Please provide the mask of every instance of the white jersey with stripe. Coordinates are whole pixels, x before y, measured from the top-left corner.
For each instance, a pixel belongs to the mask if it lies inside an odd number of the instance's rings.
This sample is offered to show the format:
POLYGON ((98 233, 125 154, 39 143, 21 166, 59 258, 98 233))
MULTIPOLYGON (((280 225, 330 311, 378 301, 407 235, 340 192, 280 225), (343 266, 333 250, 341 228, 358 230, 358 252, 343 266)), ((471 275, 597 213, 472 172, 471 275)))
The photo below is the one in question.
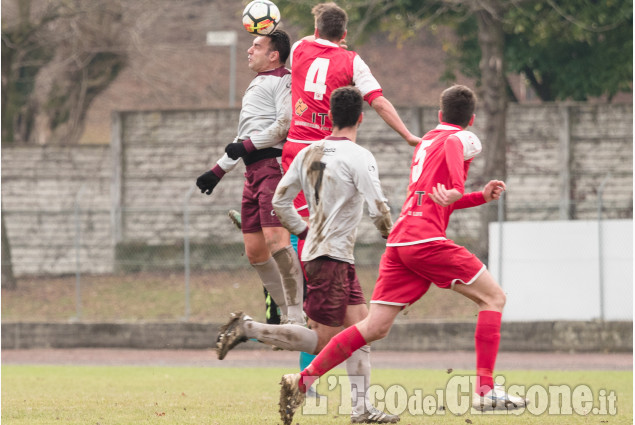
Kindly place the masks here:
POLYGON ((280 182, 273 199, 274 208, 281 222, 291 233, 300 234, 306 229, 306 224, 292 205, 295 197, 302 189, 306 197, 310 214, 309 221, 309 228, 302 254, 302 261, 308 261, 323 256, 354 264, 353 250, 359 224, 362 217, 364 200, 367 204, 369 215, 380 232, 385 238, 390 232, 392 222, 389 207, 381 189, 376 161, 371 152, 348 139, 329 136, 325 139, 314 143, 298 153, 280 182))
MULTIPOLYGON (((252 80, 243 97, 237 133, 234 142, 250 139, 257 149, 262 149, 270 147, 281 149, 287 136, 291 120, 291 75, 288 69, 281 67, 274 70, 258 73, 256 77, 252 80)), ((217 163, 226 173, 235 167, 239 160, 233 160, 225 154, 217 163)))

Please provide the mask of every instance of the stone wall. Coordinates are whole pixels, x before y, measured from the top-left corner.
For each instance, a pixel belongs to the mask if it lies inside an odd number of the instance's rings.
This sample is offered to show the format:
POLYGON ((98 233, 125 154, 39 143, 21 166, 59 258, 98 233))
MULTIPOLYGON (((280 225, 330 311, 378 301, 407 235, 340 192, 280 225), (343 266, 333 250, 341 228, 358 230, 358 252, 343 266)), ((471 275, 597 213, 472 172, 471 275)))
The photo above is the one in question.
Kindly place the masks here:
MULTIPOLYGON (((184 234, 184 210, 189 218, 189 237, 194 245, 218 246, 242 243, 241 234, 227 225, 226 210, 240 207, 244 168, 242 164, 226 176, 211 196, 202 195, 195 187, 196 177, 212 166, 235 135, 239 110, 127 111, 113 113, 111 147, 60 147, 2 148, 2 200, 16 275, 75 273, 77 261, 75 247, 79 241, 79 262, 81 271, 98 273, 114 271, 123 258, 131 261, 135 250, 172 248, 181 257, 184 234)), ((632 104, 549 104, 532 106, 511 104, 508 111, 507 194, 507 220, 593 219, 597 217, 599 187, 608 174, 603 195, 604 218, 632 218, 633 113, 632 104)), ((377 159, 383 187, 396 217, 405 197, 412 151, 371 109, 366 109, 358 143, 372 151, 377 159)), ((413 132, 420 134, 437 124, 437 109, 433 107, 398 108, 402 118, 413 132)), ((476 237, 477 210, 462 210, 455 213, 449 229, 450 236, 461 241, 476 237)), ((382 242, 368 217, 363 219, 359 233, 359 243, 368 244, 382 242)), ((478 156, 470 171, 468 190, 480 190, 479 174, 484 163, 478 156)), ((482 128, 477 116, 474 132, 482 136, 482 128)), ((481 208, 497 208, 492 204, 481 208)))
POLYGON ((79 147, 56 147, 2 148, 2 213, 6 222, 15 275, 63 274, 76 272, 78 251, 80 268, 84 272, 103 273, 110 272, 113 267, 113 256, 110 211, 111 202, 110 189, 112 161, 109 146, 83 146, 79 147))
MULTIPOLYGON (((2 349, 57 348, 126 348, 149 349, 209 349, 213 347, 219 324, 211 323, 56 323, 6 323, 2 322, 2 349)), ((577 352, 633 352, 633 322, 577 322, 559 321, 555 322, 506 322, 501 331, 500 351, 577 352)), ((372 344, 375 350, 424 351, 442 351, 453 350, 472 351, 474 344, 474 322, 421 322, 417 323, 395 323, 388 337, 372 344)), ((261 344, 250 342, 240 345, 238 349, 262 348, 261 344)))

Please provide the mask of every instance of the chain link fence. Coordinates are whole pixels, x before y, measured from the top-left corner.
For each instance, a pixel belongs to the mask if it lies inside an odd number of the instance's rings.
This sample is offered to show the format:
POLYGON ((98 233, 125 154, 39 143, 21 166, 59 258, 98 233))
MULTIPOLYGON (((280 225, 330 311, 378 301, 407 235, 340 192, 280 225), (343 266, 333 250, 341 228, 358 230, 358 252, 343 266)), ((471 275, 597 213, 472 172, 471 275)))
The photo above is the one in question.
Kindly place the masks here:
MULTIPOLYGON (((71 317, 78 320, 144 320, 149 319, 216 320, 235 308, 263 313, 264 297, 260 296, 261 286, 244 253, 241 233, 227 217, 227 207, 191 205, 192 188, 183 198, 181 208, 125 209, 121 211, 123 225, 121 239, 117 242, 111 231, 112 211, 82 208, 82 187, 76 194, 73 210, 3 211, 8 226, 14 272, 22 285, 29 281, 54 282, 57 288, 65 288, 67 308, 75 310, 71 317), (95 298, 116 297, 106 289, 107 285, 130 294, 139 310, 105 304, 97 314, 91 306, 98 303, 95 298), (156 309, 149 313, 141 308, 156 303, 156 309)), ((489 203, 479 208, 456 211, 447 232, 449 237, 477 253, 483 244, 479 234, 479 209, 490 209, 498 219, 498 223, 519 221, 522 217, 530 216, 536 221, 558 220, 562 216, 563 204, 520 204, 506 201, 489 203)), ((426 319, 465 319, 474 316, 475 310, 471 302, 433 288, 423 301, 415 305, 403 320, 426 319)), ((366 215, 359 228, 356 250, 356 265, 367 299, 371 295, 384 243, 366 215)), ((632 202, 606 201, 599 195, 594 208, 571 201, 566 202, 567 208, 577 210, 580 219, 602 222, 623 218, 632 219, 632 202)), ((596 251, 602 268, 611 267, 600 226, 596 251)), ((632 251, 632 234, 624 234, 612 242, 618 251, 632 251)), ((489 242, 499 251, 489 255, 498 262, 505 258, 503 243, 489 242)), ((502 263, 488 265, 496 278, 501 278, 502 263)), ((391 205, 394 219, 398 214, 401 205, 391 205)), ((610 287, 612 281, 604 281, 601 285, 610 287)))

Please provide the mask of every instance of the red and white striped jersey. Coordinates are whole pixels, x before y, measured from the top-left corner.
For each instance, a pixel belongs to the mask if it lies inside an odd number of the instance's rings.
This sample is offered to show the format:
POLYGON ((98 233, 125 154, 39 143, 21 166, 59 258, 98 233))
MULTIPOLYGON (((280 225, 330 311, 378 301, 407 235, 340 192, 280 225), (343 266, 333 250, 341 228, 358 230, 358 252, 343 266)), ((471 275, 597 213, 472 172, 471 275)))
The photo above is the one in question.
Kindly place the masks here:
POLYGON ((446 239, 446 231, 451 213, 456 209, 478 206, 486 202, 481 191, 464 194, 462 198, 447 207, 443 207, 435 203, 428 195, 438 183, 444 184, 447 189, 455 189, 463 193, 470 163, 475 156, 481 152, 481 143, 477 136, 469 131, 462 130, 459 126, 443 123, 425 135, 415 149, 412 162, 410 180, 407 197, 399 217, 395 223, 389 236, 387 246, 397 246, 410 245, 446 239))
POLYGON ((357 53, 342 48, 338 45, 323 39, 312 41, 303 39, 295 43, 291 52, 292 86, 292 104, 293 108, 292 121, 287 140, 307 144, 323 139, 332 132, 332 124, 328 117, 328 112, 330 108, 330 98, 332 91, 340 87, 354 84, 361 92, 365 99, 369 104, 377 97, 382 95, 381 87, 366 64, 357 53))

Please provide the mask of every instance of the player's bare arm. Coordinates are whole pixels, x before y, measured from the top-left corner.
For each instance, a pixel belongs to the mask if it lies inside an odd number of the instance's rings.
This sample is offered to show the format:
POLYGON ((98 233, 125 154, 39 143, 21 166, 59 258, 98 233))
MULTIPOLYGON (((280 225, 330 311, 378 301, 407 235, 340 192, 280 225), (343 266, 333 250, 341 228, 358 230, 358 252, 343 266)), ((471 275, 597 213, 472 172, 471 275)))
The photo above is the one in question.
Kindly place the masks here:
POLYGON ((409 131, 399 116, 398 113, 390 101, 383 96, 380 96, 373 100, 371 105, 384 121, 403 138, 406 140, 409 145, 415 146, 420 142, 421 138, 414 135, 409 131))
POLYGON ((490 180, 485 186, 483 190, 483 196, 486 202, 490 202, 491 201, 500 199, 502 192, 506 190, 506 186, 504 182, 499 180, 490 180))
POLYGON ((431 199, 436 203, 442 206, 442 207, 446 207, 459 200, 464 195, 456 189, 447 189, 444 184, 438 183, 435 188, 433 186, 432 192, 428 194, 431 199))

